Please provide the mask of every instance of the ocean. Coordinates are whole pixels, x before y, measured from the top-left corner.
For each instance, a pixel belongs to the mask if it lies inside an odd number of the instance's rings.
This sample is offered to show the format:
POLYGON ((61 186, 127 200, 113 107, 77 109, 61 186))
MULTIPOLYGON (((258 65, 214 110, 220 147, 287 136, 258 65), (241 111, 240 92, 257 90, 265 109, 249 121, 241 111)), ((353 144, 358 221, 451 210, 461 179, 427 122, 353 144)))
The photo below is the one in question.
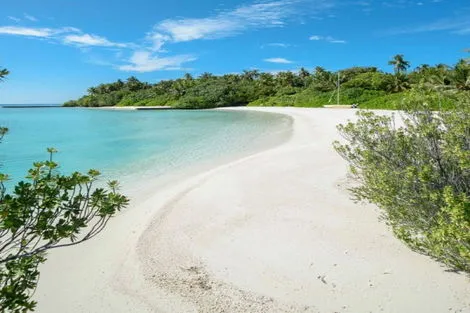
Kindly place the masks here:
POLYGON ((54 147, 59 151, 53 158, 59 163, 61 172, 67 174, 75 171, 100 170, 104 180, 113 179, 129 184, 136 179, 151 179, 196 165, 206 165, 237 155, 245 155, 275 144, 289 136, 291 128, 291 119, 285 115, 250 111, 200 110, 132 111, 102 110, 80 108, 0 108, 0 126, 8 127, 9 131, 0 145, 0 172, 7 174, 11 177, 10 185, 24 179, 33 162, 48 159, 47 148, 54 147))

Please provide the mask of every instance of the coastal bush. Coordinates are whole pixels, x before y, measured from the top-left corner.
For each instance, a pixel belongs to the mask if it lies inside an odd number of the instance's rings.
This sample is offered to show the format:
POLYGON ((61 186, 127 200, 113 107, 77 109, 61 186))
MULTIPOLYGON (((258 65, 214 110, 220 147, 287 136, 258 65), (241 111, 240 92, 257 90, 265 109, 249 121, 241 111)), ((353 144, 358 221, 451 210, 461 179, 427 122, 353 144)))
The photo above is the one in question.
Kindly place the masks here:
MULTIPOLYGON (((94 184, 99 175, 99 171, 91 170, 86 175, 76 172, 68 176, 62 175, 57 172, 58 164, 51 159, 55 149, 48 149, 50 156, 48 161, 34 163, 34 167, 30 169, 27 177, 28 181, 19 182, 14 188, 12 192, 8 194, 5 186, 8 176, 0 173, 0 312, 8 312, 21 313, 34 310, 36 303, 30 298, 36 288, 39 277, 39 265, 46 261, 46 252, 51 249, 79 244, 96 236, 105 228, 110 218, 128 204, 128 199, 117 192, 117 182, 113 181, 108 184, 108 188, 95 188, 94 184)), ((0 127, 0 139, 6 133, 6 129, 0 127)))
POLYGON ((452 269, 470 272, 470 96, 459 97, 454 105, 454 109, 435 112, 430 109, 429 94, 413 93, 404 98, 402 105, 407 110, 403 112, 402 121, 396 121, 394 117, 377 115, 369 111, 358 111, 358 121, 338 126, 339 131, 347 143, 334 142, 334 147, 339 154, 349 162, 351 175, 358 184, 350 189, 356 200, 367 200, 382 209, 383 217, 398 238, 417 251, 429 255, 446 264, 452 269), (403 121, 403 126, 396 126, 403 121))
POLYGON ((137 105, 140 106, 153 105, 164 106, 175 101, 178 97, 174 94, 166 93, 163 91, 156 88, 150 88, 146 89, 139 90, 135 92, 126 94, 117 104, 119 106, 133 106, 137 105))
POLYGON ((389 86, 393 84, 393 75, 385 73, 379 72, 366 72, 368 73, 363 73, 356 76, 350 80, 341 85, 345 88, 360 88, 370 90, 376 90, 387 91, 389 90, 389 86))
POLYGON ((395 110, 400 106, 402 101, 405 96, 405 93, 395 93, 393 94, 388 94, 369 99, 369 100, 362 102, 360 102, 360 106, 358 106, 362 109, 382 109, 395 110))

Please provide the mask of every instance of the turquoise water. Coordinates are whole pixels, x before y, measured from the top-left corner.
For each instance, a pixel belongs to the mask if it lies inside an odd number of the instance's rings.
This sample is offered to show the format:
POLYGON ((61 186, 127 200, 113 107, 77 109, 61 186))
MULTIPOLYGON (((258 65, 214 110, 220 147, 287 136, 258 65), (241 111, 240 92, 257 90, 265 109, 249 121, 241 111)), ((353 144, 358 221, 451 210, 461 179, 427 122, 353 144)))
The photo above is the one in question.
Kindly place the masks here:
POLYGON ((260 149, 265 145, 278 141, 289 133, 291 124, 290 118, 282 115, 258 112, 236 111, 127 111, 95 110, 74 108, 18 109, 0 109, 0 125, 7 127, 11 130, 0 145, 0 172, 9 174, 13 181, 22 180, 33 162, 48 158, 46 147, 53 147, 60 151, 54 157, 60 164, 62 173, 69 173, 76 170, 85 171, 91 168, 100 169, 105 179, 118 179, 125 182, 131 177, 153 178, 197 164, 207 164, 229 155, 246 153, 260 149))

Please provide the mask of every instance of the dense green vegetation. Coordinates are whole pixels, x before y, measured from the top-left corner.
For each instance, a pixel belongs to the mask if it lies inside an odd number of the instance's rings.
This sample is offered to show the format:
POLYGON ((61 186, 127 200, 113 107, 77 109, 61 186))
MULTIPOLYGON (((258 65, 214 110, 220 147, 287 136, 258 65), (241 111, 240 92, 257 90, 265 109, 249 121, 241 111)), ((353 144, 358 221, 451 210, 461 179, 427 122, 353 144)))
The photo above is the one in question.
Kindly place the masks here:
POLYGON ((405 99, 404 127, 397 127, 393 117, 375 115, 370 111, 358 111, 358 122, 339 126, 338 129, 345 139, 346 143, 335 142, 335 149, 350 163, 350 170, 358 184, 351 190, 358 200, 367 200, 378 205, 383 211, 384 218, 393 230, 396 236, 417 251, 427 254, 445 263, 453 269, 470 272, 470 96, 463 94, 453 98, 454 110, 433 111, 429 108, 437 106, 440 100, 438 96, 416 91, 405 99))
MULTIPOLYGON (((11 193, 6 191, 5 183, 9 176, 0 172, 0 312, 23 313, 34 310, 36 303, 32 298, 40 275, 39 266, 47 260, 47 250, 79 244, 96 236, 105 228, 110 218, 128 204, 128 199, 117 192, 117 181, 108 182, 108 188, 95 188, 94 185, 99 175, 99 171, 91 170, 86 174, 76 172, 69 176, 60 174, 57 169, 59 165, 53 161, 53 154, 57 152, 54 148, 48 148, 50 156, 48 160, 34 163, 32 168, 28 171, 27 181, 19 182, 13 189, 11 193)), ((0 142, 8 132, 8 128, 0 127, 0 142)), ((0 80, 8 75, 8 71, 0 69, 0 80)))
POLYGON ((384 72, 375 67, 353 67, 333 72, 317 66, 312 72, 302 68, 297 72, 262 73, 256 70, 245 71, 240 74, 229 74, 217 77, 207 72, 196 78, 187 73, 180 79, 161 81, 155 84, 143 83, 133 76, 125 81, 119 80, 113 83, 99 85, 88 89, 88 94, 79 99, 66 102, 64 106, 84 106, 88 107, 105 106, 171 106, 177 108, 209 108, 229 106, 282 106, 321 107, 325 104, 337 104, 338 77, 340 85, 340 104, 359 104, 361 108, 373 108, 394 109, 413 88, 425 86, 436 91, 444 90, 470 91, 470 65, 468 61, 461 60, 452 66, 441 64, 434 66, 424 64, 409 72, 410 63, 404 59, 404 55, 397 55, 388 63, 395 69, 393 74, 384 72))

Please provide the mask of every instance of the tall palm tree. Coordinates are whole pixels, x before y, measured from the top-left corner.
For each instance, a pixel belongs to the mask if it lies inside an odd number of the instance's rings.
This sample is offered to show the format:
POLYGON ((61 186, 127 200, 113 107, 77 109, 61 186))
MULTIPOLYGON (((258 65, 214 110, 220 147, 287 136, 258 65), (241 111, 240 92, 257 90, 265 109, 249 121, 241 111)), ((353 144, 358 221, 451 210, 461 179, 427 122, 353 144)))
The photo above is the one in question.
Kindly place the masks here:
POLYGON ((291 86, 289 87, 294 87, 295 83, 295 76, 292 72, 288 71, 284 72, 280 72, 276 75, 276 79, 280 85, 280 86, 284 87, 291 86))
POLYGON ((398 54, 394 56, 393 59, 388 62, 389 65, 393 65, 395 73, 405 73, 406 71, 410 66, 410 62, 405 60, 403 54, 398 54))
POLYGON ((389 86, 389 91, 394 92, 401 92, 411 88, 410 87, 408 76, 400 72, 397 73, 397 74, 393 76, 393 84, 389 86))
POLYGON ((10 72, 6 69, 0 69, 0 81, 4 81, 3 80, 9 73, 10 72))
POLYGON ((243 70, 243 72, 241 75, 242 79, 247 81, 251 81, 255 80, 259 78, 260 74, 258 70, 243 70))
POLYGON ((470 64, 467 60, 462 59, 455 65, 453 73, 452 78, 453 83, 457 89, 462 90, 470 90, 470 64))
POLYGON ((423 73, 424 73, 430 69, 430 65, 428 64, 423 64, 421 65, 417 67, 416 67, 415 71, 422 74, 423 73))
POLYGON ((336 90, 338 87, 337 80, 337 76, 336 74, 326 70, 322 67, 318 66, 315 69, 313 77, 313 85, 316 90, 326 92, 324 91, 329 91, 336 90))
POLYGON ((310 72, 303 67, 301 67, 300 71, 299 69, 299 74, 298 74, 301 79, 304 79, 310 76, 311 76, 310 72))
POLYGON ((201 80, 206 81, 213 78, 214 76, 213 74, 208 72, 203 72, 205 73, 202 73, 199 77, 201 80))

